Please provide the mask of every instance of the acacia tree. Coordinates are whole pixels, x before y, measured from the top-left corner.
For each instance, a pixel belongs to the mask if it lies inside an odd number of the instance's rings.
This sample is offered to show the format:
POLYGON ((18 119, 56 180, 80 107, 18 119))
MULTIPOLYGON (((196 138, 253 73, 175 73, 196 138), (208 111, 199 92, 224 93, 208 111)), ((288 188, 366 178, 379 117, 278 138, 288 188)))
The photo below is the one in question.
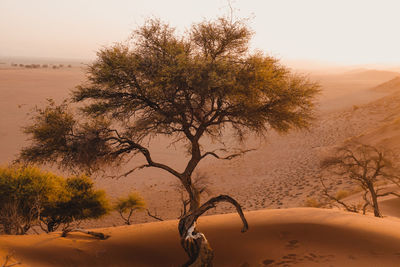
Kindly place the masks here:
POLYGON ((131 156, 139 154, 144 157, 146 163, 132 169, 151 167, 161 169, 176 177, 184 187, 190 201, 187 213, 181 218, 178 226, 182 245, 190 258, 186 265, 197 264, 210 266, 213 253, 204 235, 196 229, 197 218, 220 202, 228 202, 234 205, 243 222, 243 232, 249 228, 239 203, 227 195, 220 195, 201 203, 199 192, 192 182, 192 175, 198 165, 204 158, 231 159, 245 152, 236 150, 232 147, 223 147, 222 141, 229 135, 234 135, 239 142, 244 140, 248 133, 264 135, 270 128, 284 133, 293 128, 303 128, 308 126, 313 116, 314 97, 319 90, 317 85, 303 76, 292 73, 275 59, 262 53, 249 51, 249 42, 253 33, 244 21, 234 21, 224 18, 219 18, 213 21, 205 21, 193 25, 185 35, 178 35, 174 28, 156 19, 149 20, 141 27, 134 31, 131 40, 99 51, 97 60, 88 67, 87 76, 88 81, 73 91, 71 100, 82 108, 79 114, 72 112, 67 103, 60 105, 50 103, 46 108, 38 109, 31 126, 24 131, 31 136, 32 144, 22 150, 20 158, 38 163, 56 162, 60 166, 78 168, 95 171, 105 166, 120 166, 131 156), (190 157, 183 171, 152 159, 151 151, 146 147, 150 139, 165 135, 173 142, 180 141, 186 143, 190 157), (220 141, 222 149, 209 151, 200 143, 209 138, 220 141))
MULTIPOLYGON (((377 198, 390 195, 400 196, 397 192, 383 188, 379 188, 379 182, 386 182, 397 185, 400 189, 400 176, 398 175, 400 169, 394 165, 389 154, 383 150, 380 150, 375 147, 369 145, 357 143, 349 143, 335 150, 335 156, 325 158, 321 163, 321 167, 334 175, 348 180, 360 186, 362 189, 363 204, 362 209, 364 215, 368 206, 373 208, 374 216, 378 217, 382 217, 377 198)), ((321 180, 324 195, 341 205, 348 211, 357 212, 361 209, 356 205, 348 204, 339 198, 334 196, 330 193, 322 179, 321 180)))

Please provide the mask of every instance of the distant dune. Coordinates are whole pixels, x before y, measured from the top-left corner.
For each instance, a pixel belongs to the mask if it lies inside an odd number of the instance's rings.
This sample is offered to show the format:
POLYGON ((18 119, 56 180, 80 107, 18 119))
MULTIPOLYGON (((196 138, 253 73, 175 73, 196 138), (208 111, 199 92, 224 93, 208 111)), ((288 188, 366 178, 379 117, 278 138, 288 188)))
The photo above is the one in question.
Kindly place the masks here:
MULTIPOLYGON (((332 210, 305 208, 279 210, 260 210, 246 213, 250 227, 248 232, 241 233, 240 220, 236 214, 230 214, 202 217, 199 223, 199 227, 205 234, 215 250, 215 266, 330 266, 364 266, 399 266, 400 258, 400 220, 392 218, 384 219, 332 210)), ((58 233, 26 236, 0 236, 0 252, 3 256, 8 251, 14 251, 14 259, 22 262, 24 266, 51 267, 66 266, 178 266, 187 258, 180 247, 176 226, 178 221, 162 222, 100 229, 111 236, 108 240, 102 241, 80 234, 73 234, 63 239, 58 233)))
POLYGON ((363 133, 353 138, 355 140, 364 143, 376 146, 382 146, 388 149, 400 152, 400 76, 396 77, 371 89, 377 92, 384 92, 389 95, 362 106, 360 112, 363 112, 367 114, 381 114, 380 119, 380 125, 376 127, 372 127, 363 133))
POLYGON ((389 80, 394 78, 395 77, 400 75, 400 73, 399 72, 380 70, 371 70, 359 69, 357 70, 349 71, 345 73, 344 74, 345 77, 349 79, 370 80, 389 80))
POLYGON ((391 93, 398 91, 400 91, 400 73, 399 75, 392 79, 388 81, 373 88, 372 89, 372 90, 380 92, 391 93))

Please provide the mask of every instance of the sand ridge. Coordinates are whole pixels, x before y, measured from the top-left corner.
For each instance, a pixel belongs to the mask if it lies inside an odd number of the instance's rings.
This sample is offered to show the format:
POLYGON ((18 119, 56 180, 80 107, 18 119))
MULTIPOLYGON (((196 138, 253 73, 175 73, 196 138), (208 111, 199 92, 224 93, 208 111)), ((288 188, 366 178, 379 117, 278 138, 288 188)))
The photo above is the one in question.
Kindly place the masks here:
MULTIPOLYGON (((397 266, 400 261, 400 220, 394 218, 384 219, 332 210, 309 208, 296 208, 284 210, 262 210, 245 213, 250 225, 249 232, 241 233, 240 220, 236 214, 227 214, 202 217, 199 222, 199 227, 206 235, 215 250, 215 266, 388 266, 397 266)), ((81 234, 75 234, 62 238, 58 233, 24 236, 0 236, 0 252, 13 251, 15 259, 20 261, 27 266, 164 266, 179 266, 185 258, 183 251, 179 246, 179 239, 176 228, 177 220, 100 229, 98 229, 112 236, 103 242, 81 234)))

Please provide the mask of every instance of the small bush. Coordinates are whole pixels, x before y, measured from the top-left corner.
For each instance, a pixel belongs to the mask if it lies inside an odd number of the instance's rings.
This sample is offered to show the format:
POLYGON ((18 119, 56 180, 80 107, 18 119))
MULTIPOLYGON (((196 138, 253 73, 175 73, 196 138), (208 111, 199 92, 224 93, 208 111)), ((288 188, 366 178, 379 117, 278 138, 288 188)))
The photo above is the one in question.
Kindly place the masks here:
POLYGON ((27 166, 29 167, 10 167, 0 168, 0 232, 7 234, 25 234, 37 220, 44 204, 53 201, 60 190, 62 190, 61 184, 62 178, 50 173, 42 171, 35 167, 27 166))
POLYGON ((323 204, 325 203, 323 203, 319 201, 314 198, 307 198, 304 202, 304 206, 306 207, 310 207, 319 208, 325 205, 323 204))
POLYGON ((109 203, 103 190, 95 190, 94 185, 90 178, 84 175, 69 178, 64 181, 65 190, 58 195, 57 199, 46 204, 43 209, 40 220, 47 226, 47 229, 42 229, 48 232, 52 232, 62 225, 64 229, 68 228, 71 223, 87 219, 97 219, 108 213, 110 209, 109 203))
POLYGON ((34 225, 40 225, 44 231, 51 232, 56 230, 61 225, 68 227, 70 223, 86 219, 96 219, 106 214, 110 209, 104 191, 100 190, 95 190, 92 182, 87 176, 77 176, 66 179, 51 173, 42 171, 35 167, 27 166, 0 167, 0 233, 11 234, 25 234, 34 225), (43 227, 43 222, 47 227, 43 227))
POLYGON ((349 196, 350 194, 350 192, 345 190, 341 190, 336 193, 336 198, 339 200, 343 199, 349 196))
POLYGON ((114 210, 118 211, 122 219, 124 220, 125 224, 130 225, 131 223, 131 217, 133 213, 135 210, 142 211, 145 209, 145 203, 141 196, 137 193, 133 192, 126 197, 118 199, 114 206, 114 210), (128 213, 125 217, 124 213, 128 213))

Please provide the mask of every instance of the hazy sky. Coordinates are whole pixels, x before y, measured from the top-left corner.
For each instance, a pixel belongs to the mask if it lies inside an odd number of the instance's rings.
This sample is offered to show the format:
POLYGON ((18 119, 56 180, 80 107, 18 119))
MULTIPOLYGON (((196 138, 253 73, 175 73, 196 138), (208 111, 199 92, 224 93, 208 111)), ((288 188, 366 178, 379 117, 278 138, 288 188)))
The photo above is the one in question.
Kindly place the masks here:
MULTIPOLYGON (((251 45, 284 60, 308 59, 343 64, 393 64, 400 65, 400 0, 231 0, 236 16, 252 18, 250 25, 256 33, 251 45)), ((143 23, 144 19, 150 16, 156 16, 176 27, 182 32, 192 24, 206 18, 214 18, 219 15, 225 15, 229 12, 227 0, 75 0, 0 0, 0 56, 26 56, 93 59, 99 47, 110 45, 115 42, 126 40, 132 30, 143 23)))

